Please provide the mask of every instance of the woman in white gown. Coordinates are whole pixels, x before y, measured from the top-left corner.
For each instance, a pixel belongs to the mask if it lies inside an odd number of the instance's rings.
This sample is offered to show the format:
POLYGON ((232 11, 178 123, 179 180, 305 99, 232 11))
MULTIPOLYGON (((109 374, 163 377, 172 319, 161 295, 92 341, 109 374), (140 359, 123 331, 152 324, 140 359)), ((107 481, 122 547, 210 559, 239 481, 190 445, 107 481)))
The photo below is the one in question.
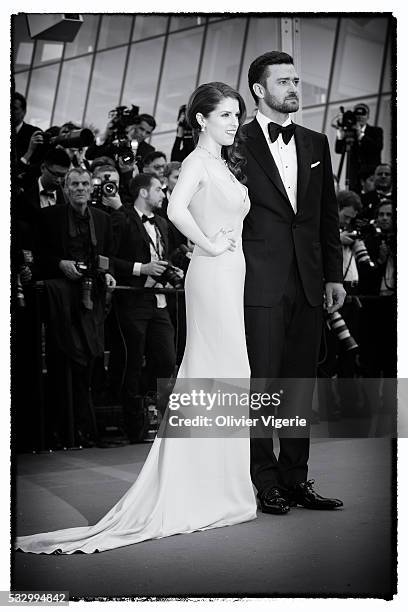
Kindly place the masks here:
MULTIPOLYGON (((189 120, 198 138, 197 148, 183 161, 181 173, 169 203, 168 216, 184 235, 194 242, 195 246, 185 283, 187 326, 186 348, 173 393, 184 379, 243 379, 249 381, 250 373, 245 340, 243 302, 245 267, 241 241, 242 222, 249 209, 247 190, 240 182, 242 161, 239 151, 239 127, 245 119, 245 105, 239 93, 223 83, 211 83, 201 86, 191 95, 187 111, 189 120)), ((256 518, 256 503, 250 476, 249 437, 224 437, 203 438, 156 437, 145 463, 135 483, 110 511, 94 526, 77 527, 16 538, 15 548, 28 552, 69 554, 78 551, 89 553, 111 549, 155 538, 236 524, 256 518)))

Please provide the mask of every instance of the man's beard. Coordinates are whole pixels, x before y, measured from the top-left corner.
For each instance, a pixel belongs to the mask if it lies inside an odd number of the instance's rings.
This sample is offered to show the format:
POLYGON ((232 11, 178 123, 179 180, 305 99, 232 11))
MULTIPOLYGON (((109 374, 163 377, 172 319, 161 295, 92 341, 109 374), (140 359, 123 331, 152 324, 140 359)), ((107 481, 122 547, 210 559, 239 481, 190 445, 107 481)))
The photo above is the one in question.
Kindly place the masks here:
POLYGON ((293 97, 292 100, 296 100, 297 104, 296 106, 287 101, 280 102, 277 98, 266 91, 265 94, 264 101, 270 109, 280 113, 285 114, 296 112, 299 108, 299 103, 297 98, 293 97))

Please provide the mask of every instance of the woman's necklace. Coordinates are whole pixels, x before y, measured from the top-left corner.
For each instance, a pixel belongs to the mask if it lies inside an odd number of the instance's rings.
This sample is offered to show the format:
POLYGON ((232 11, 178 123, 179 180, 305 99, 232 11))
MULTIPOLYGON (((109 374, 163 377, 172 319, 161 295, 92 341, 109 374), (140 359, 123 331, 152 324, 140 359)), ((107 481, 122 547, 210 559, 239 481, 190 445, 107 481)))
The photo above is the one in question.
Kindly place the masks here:
POLYGON ((226 160, 220 156, 215 155, 209 150, 205 147, 201 145, 198 145, 195 147, 203 150, 212 158, 222 163, 224 167, 225 167, 232 182, 234 182, 237 180, 236 178, 230 170, 229 168, 226 160))

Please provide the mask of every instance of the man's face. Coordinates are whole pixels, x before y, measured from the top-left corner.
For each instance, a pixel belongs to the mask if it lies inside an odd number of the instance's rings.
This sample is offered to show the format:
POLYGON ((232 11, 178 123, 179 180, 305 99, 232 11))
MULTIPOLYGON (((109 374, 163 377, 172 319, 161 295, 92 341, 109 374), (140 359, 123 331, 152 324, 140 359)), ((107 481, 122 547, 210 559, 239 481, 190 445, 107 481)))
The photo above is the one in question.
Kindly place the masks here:
POLYGON ((57 164, 48 165, 44 162, 41 166, 41 181, 44 188, 48 190, 55 191, 59 185, 63 184, 65 177, 68 171, 68 167, 61 166, 57 164))
POLYGON ((386 232, 391 230, 392 226, 393 217, 392 206, 391 204, 384 204, 379 207, 377 218, 377 224, 380 229, 386 232))
POLYGON ((391 168, 387 165, 378 165, 375 171, 374 177, 375 185, 376 189, 383 190, 381 191, 390 190, 392 181, 391 168))
POLYGON ((172 192, 177 182, 180 173, 180 169, 176 169, 171 172, 167 178, 167 183, 169 191, 172 192))
POLYGON ((151 163, 145 166, 144 165, 143 172, 146 174, 156 174, 161 177, 165 176, 164 175, 164 171, 166 164, 166 159, 163 157, 159 157, 154 159, 151 163))
POLYGON ((148 190, 148 194, 146 199, 146 203, 151 207, 152 210, 159 209, 164 198, 164 194, 162 188, 162 186, 159 180, 155 178, 152 178, 151 184, 148 190))
POLYGON ((363 113, 359 111, 355 111, 356 119, 357 123, 361 126, 363 126, 367 124, 369 116, 368 113, 363 113))
POLYGON ((13 103, 13 125, 18 126, 24 119, 26 112, 23 108, 23 106, 20 100, 14 98, 13 103))
POLYGON ((292 64, 277 64, 268 66, 268 76, 266 80, 266 85, 263 89, 263 97, 260 101, 260 106, 263 103, 272 110, 284 114, 292 113, 297 111, 299 107, 299 92, 298 94, 299 78, 297 72, 292 64))
POLYGON ((149 137, 153 130, 152 126, 147 123, 146 121, 143 121, 139 124, 134 125, 133 129, 132 138, 136 140, 140 143, 146 139, 148 137, 149 137))
POLYGON ((88 173, 78 172, 73 172, 68 179, 66 190, 70 204, 75 208, 82 208, 89 201, 91 194, 91 181, 88 173))
POLYGON ((345 207, 339 211, 339 219, 340 227, 347 230, 350 229, 352 221, 353 221, 357 214, 357 211, 351 206, 347 206, 345 207))

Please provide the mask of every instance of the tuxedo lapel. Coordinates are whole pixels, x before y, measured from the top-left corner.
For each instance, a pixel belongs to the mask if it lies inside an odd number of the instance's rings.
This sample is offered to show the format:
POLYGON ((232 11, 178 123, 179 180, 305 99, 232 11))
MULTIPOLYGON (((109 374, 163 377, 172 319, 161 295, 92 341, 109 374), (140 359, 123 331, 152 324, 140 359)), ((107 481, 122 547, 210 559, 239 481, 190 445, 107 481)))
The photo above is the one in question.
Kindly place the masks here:
POLYGON ((302 126, 297 125, 295 133, 295 140, 297 152, 297 164, 298 168, 297 185, 297 205, 298 211, 301 206, 306 193, 310 178, 312 155, 312 149, 310 139, 307 135, 306 131, 303 130, 302 126))
POLYGON ((261 128, 257 120, 255 118, 247 127, 247 136, 246 145, 264 171, 285 199, 293 212, 292 207, 284 186, 278 169, 269 148, 261 128))
POLYGON ((167 234, 165 221, 160 217, 156 214, 156 224, 162 238, 164 249, 164 253, 168 255, 168 238, 167 234))
POLYGON ((143 224, 139 215, 133 207, 130 209, 131 217, 136 225, 139 232, 143 240, 144 240, 148 247, 150 253, 150 243, 149 236, 143 224))

